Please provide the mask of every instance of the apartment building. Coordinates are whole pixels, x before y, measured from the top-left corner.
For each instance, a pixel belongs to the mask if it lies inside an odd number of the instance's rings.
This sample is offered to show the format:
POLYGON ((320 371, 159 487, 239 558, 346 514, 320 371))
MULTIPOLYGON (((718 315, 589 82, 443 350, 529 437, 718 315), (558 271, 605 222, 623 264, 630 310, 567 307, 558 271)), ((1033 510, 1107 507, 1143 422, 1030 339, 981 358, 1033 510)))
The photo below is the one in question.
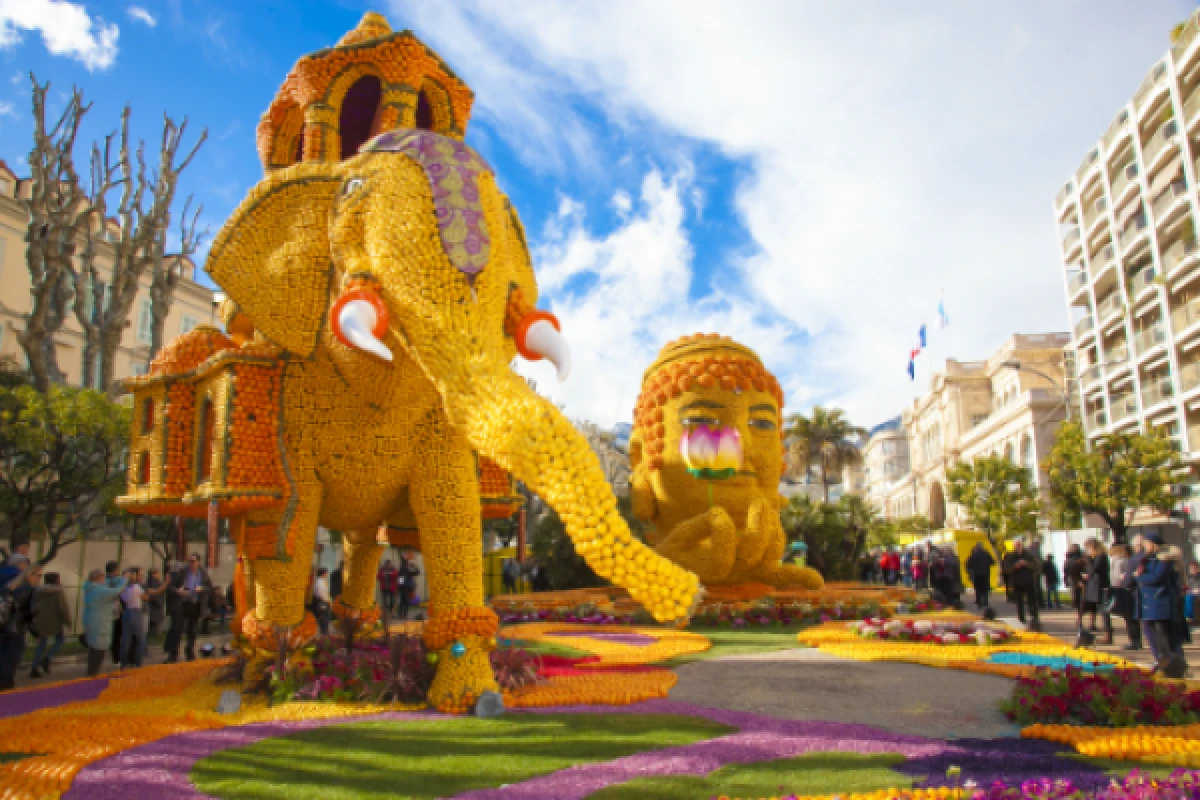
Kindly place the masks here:
POLYGON ((904 516, 903 510, 888 508, 888 496, 897 489, 898 482, 906 480, 910 470, 908 437, 906 429, 902 425, 902 416, 898 415, 871 428, 862 455, 863 494, 870 503, 883 511, 886 516, 904 516))
MULTIPOLYGON (((948 358, 943 369, 932 375, 929 392, 918 398, 901 415, 895 430, 907 440, 908 472, 874 489, 878 504, 889 518, 925 514, 934 528, 966 526, 965 514, 946 497, 946 472, 957 463, 988 455, 1002 456, 1031 470, 1036 486, 1045 486, 1047 478, 1041 466, 1052 447, 1056 430, 1069 413, 1070 401, 1064 366, 1064 349, 1071 340, 1067 333, 1014 334, 988 360, 967 362, 948 358)), ((881 446, 890 439, 874 434, 867 451, 878 437, 881 446)))
MULTIPOLYGON (((31 306, 30 278, 25 259, 28 216, 18 201, 19 193, 28 191, 28 181, 21 180, 0 160, 0 358, 25 364, 25 356, 17 340, 31 306)), ((164 338, 169 341, 201 324, 215 323, 214 292, 195 281, 195 265, 188 260, 182 266, 184 272, 175 292, 173 303, 165 323, 164 338)), ((132 309, 130 322, 119 348, 115 365, 115 378, 120 379, 144 373, 148 365, 151 327, 149 280, 145 277, 132 309)), ((56 338, 58 363, 69 385, 82 385, 84 335, 73 313, 69 314, 56 338)), ((101 242, 98 263, 102 275, 111 275, 113 251, 109 242, 101 242)), ((106 232, 115 239, 119 230, 111 219, 106 232)))
POLYGON ((1197 245, 1197 175, 1200 169, 1200 19, 1195 13, 1160 61, 1153 66, 1132 97, 1089 151, 1053 201, 1058 228, 1082 418, 1089 437, 1153 426, 1167 433, 1181 452, 1200 457, 1200 249, 1197 245))

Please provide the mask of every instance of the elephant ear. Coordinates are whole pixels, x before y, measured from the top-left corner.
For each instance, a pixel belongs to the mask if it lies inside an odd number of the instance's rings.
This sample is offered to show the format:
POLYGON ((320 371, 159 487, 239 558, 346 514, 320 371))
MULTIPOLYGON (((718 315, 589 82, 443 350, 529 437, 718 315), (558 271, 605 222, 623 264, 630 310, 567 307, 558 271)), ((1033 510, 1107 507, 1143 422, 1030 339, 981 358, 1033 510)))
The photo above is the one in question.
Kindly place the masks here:
POLYGON ((341 182, 334 165, 303 164, 276 171, 257 185, 229 218, 214 241, 207 260, 206 271, 268 339, 288 351, 306 358, 314 351, 327 314, 333 270, 329 242, 330 218, 341 182))

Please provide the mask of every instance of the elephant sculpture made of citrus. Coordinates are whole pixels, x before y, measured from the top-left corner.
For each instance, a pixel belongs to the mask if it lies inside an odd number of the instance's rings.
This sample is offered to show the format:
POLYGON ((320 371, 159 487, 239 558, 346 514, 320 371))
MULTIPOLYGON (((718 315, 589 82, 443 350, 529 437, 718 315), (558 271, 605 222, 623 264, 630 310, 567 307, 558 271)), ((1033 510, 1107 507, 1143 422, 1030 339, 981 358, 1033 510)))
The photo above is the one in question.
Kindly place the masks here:
POLYGON ((754 582, 781 588, 819 589, 824 585, 820 574, 808 567, 781 563, 787 543, 779 514, 782 499, 778 490, 782 467, 781 417, 784 397, 779 383, 751 349, 717 334, 697 334, 668 343, 645 373, 634 416, 635 422, 630 444, 632 473, 631 488, 634 515, 654 525, 647 538, 657 552, 695 573, 705 585, 715 586, 754 582))
POLYGON ((255 631, 295 627, 302 619, 317 525, 344 532, 346 565, 342 611, 374 608, 374 574, 383 548, 376 541, 377 528, 388 519, 410 518, 417 527, 428 579, 429 613, 422 636, 438 661, 430 701, 439 708, 460 709, 496 685, 488 659, 498 621, 484 603, 479 490, 476 475, 476 453, 489 457, 529 486, 559 513, 577 550, 599 574, 624 587, 660 621, 686 620, 702 593, 696 576, 632 538, 593 452, 569 421, 510 368, 515 355, 551 358, 563 371, 568 355, 552 316, 535 308, 537 288, 520 220, 483 159, 463 143, 425 130, 400 129, 376 136, 354 156, 337 164, 300 164, 272 172, 251 191, 214 240, 206 269, 229 297, 228 328, 253 330, 251 342, 276 348, 282 367, 279 434, 287 481, 287 503, 247 515, 247 530, 270 525, 287 543, 286 554, 252 558, 246 567, 255 631))

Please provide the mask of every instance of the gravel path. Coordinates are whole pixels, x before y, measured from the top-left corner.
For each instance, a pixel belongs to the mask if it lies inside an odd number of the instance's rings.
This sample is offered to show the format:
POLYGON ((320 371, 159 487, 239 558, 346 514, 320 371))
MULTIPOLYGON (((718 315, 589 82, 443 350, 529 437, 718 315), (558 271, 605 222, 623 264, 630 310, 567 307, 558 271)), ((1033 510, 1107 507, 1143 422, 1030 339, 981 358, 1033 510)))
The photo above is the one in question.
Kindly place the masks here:
POLYGON ((686 664, 676 669, 680 681, 670 693, 671 700, 796 720, 818 720, 865 724, 897 732, 940 738, 1016 736, 1019 729, 1005 720, 997 709, 999 702, 1011 695, 1012 683, 1008 678, 895 662, 862 662, 838 658, 811 648, 726 657, 686 664))

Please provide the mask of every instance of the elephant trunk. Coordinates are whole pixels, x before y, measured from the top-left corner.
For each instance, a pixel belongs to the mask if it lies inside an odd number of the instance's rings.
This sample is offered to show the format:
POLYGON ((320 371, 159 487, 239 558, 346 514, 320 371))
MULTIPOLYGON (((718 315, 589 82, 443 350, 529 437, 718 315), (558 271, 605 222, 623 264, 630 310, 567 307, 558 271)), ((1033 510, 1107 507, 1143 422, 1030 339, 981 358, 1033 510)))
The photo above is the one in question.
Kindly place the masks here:
POLYGON ((466 392, 447 395, 452 414, 474 449, 497 462, 545 500, 558 513, 575 548, 597 574, 624 588, 660 622, 679 622, 689 618, 702 594, 697 577, 661 556, 634 537, 618 511, 615 498, 606 481, 598 459, 583 436, 549 401, 538 395, 504 364, 484 369, 478 368, 466 392))

